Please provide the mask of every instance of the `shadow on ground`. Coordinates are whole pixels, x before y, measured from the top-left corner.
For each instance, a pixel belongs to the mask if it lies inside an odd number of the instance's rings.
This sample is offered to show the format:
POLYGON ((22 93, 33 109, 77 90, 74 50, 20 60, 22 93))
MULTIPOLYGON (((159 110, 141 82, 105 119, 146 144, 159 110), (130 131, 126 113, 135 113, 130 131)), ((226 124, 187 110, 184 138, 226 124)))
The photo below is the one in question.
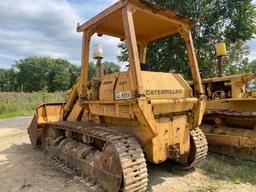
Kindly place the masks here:
POLYGON ((148 165, 149 183, 150 181, 149 191, 153 191, 152 188, 153 187, 162 183, 165 182, 166 179, 172 177, 179 178, 179 177, 181 178, 189 174, 194 172, 195 170, 194 168, 187 170, 182 169, 178 164, 172 161, 168 160, 166 162, 156 165, 148 162, 147 165, 148 165))

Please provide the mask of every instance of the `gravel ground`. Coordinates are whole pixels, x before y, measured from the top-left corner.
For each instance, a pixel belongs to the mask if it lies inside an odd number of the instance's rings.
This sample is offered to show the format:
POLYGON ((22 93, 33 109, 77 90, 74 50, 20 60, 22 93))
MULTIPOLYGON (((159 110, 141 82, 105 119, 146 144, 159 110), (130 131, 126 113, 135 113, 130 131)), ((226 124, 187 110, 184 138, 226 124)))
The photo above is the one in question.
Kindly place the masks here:
MULTIPOLYGON (((34 149, 30 144, 26 129, 32 117, 19 117, 17 118, 4 119, 0 120, 0 192, 71 192, 86 192, 87 190, 85 186, 80 182, 76 176, 66 174, 61 170, 53 166, 44 156, 41 149, 34 149)), ((168 162, 160 165, 148 164, 149 176, 149 191, 162 192, 160 191, 171 192, 236 192, 256 192, 256 187, 248 183, 236 184, 231 181, 218 179, 198 168, 190 171, 183 171, 174 168, 172 162, 168 162)))

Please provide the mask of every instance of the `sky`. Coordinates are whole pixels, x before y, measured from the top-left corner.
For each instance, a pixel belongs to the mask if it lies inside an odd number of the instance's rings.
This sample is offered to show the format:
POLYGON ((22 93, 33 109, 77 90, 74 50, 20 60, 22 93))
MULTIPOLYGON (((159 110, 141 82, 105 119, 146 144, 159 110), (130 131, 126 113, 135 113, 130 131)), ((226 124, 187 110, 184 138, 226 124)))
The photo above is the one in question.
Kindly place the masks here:
MULTIPOLYGON (((18 60, 30 56, 45 56, 55 58, 61 58, 66 59, 75 64, 80 65, 81 53, 81 34, 76 32, 76 26, 78 22, 82 24, 117 1, 118 0, 0 0, 0 68, 9 68, 18 60)), ((117 62, 116 57, 119 53, 117 46, 119 39, 109 37, 105 37, 103 42, 104 54, 104 60, 109 61, 117 62)), ((250 60, 256 59, 256 38, 248 42, 248 44, 251 48, 250 60)), ((98 37, 93 37, 91 45, 101 41, 98 37)))

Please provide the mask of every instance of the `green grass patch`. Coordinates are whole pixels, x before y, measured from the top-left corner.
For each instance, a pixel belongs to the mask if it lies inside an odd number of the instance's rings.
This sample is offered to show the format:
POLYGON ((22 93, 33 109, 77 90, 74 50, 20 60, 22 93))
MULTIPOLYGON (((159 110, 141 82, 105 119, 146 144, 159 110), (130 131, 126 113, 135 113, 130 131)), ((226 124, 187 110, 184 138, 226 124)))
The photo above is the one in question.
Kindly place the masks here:
POLYGON ((24 179, 23 183, 20 189, 22 190, 26 188, 28 188, 32 186, 32 184, 28 183, 29 182, 24 179))
POLYGON ((200 168, 215 178, 220 179, 227 180, 231 180, 235 183, 237 184, 242 183, 250 183, 254 185, 256 185, 256 162, 243 160, 236 158, 235 158, 224 156, 213 154, 215 155, 210 154, 205 162, 200 165, 200 168))
POLYGON ((34 114, 36 107, 44 103, 53 103, 64 102, 66 97, 66 93, 64 92, 58 92, 52 93, 42 92, 26 93, 6 92, 0 92, 0 118, 7 118, 26 115, 30 115, 34 114))
POLYGON ((9 118, 20 116, 32 115, 33 113, 28 114, 21 112, 12 112, 8 113, 4 113, 0 114, 0 119, 9 118))

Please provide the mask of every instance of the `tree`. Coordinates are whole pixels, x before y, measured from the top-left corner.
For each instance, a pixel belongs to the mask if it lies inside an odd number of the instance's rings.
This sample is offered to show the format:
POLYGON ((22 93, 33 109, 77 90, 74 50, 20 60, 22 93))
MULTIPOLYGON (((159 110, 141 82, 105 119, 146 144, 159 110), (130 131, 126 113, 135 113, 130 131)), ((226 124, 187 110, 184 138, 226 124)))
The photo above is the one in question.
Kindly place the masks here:
POLYGON ((256 60, 254 60, 250 62, 250 70, 251 72, 256 73, 256 60))
POLYGON ((106 74, 110 74, 115 72, 119 72, 121 68, 120 67, 120 66, 112 62, 110 62, 106 61, 105 63, 104 61, 104 73, 106 74))
POLYGON ((80 67, 77 66, 73 64, 71 64, 69 68, 70 79, 70 83, 69 87, 72 87, 75 83, 76 85, 77 79, 79 77, 80 73, 80 67))
MULTIPOLYGON (((18 61, 13 65, 12 70, 15 71, 17 78, 17 83, 20 87, 22 86, 24 91, 39 91, 46 88, 51 92, 58 91, 63 91, 69 89, 73 85, 75 80, 79 74, 79 68, 65 60, 61 59, 54 59, 46 57, 29 57, 18 61)), ((16 87, 16 90, 19 91, 19 87, 16 87)))
POLYGON ((94 63, 90 63, 89 66, 88 79, 90 80, 94 78, 95 76, 96 78, 96 65, 94 63))
MULTIPOLYGON (((119 72, 120 70, 120 66, 112 62, 105 61, 103 64, 104 66, 104 74, 110 74, 115 72, 119 72)), ((89 66, 88 79, 90 80, 96 77, 96 65, 94 63, 90 63, 89 66)))
MULTIPOLYGON (((66 60, 60 59, 54 59, 47 57, 28 57, 18 61, 13 65, 11 69, 0 69, 0 91, 25 91, 29 92, 36 91, 47 91, 51 92, 60 91, 65 91, 69 89, 76 83, 78 78, 80 74, 80 67, 70 63, 66 60)), ((107 74, 115 72, 120 71, 120 67, 112 62, 108 62, 104 62, 105 69, 105 73, 107 74)), ((89 72, 88 76, 89 80, 90 80, 96 76, 96 65, 90 62, 89 68, 89 72)))
POLYGON ((251 63, 249 61, 248 56, 250 52, 249 46, 245 45, 245 43, 244 42, 240 40, 235 44, 231 44, 229 48, 229 53, 227 57, 223 63, 224 63, 225 74, 228 75, 243 73, 247 73, 252 71, 251 63))
MULTIPOLYGON (((185 16, 192 18, 196 23, 196 24, 193 30, 193 36, 198 62, 201 70, 205 77, 211 77, 216 75, 216 65, 215 44, 219 41, 225 41, 228 47, 230 47, 235 50, 240 41, 244 42, 253 38, 253 37, 256 32, 256 12, 255 5, 253 5, 251 0, 239 0, 235 1, 231 0, 218 0, 214 1, 210 0, 182 0, 178 1, 170 0, 166 1, 162 0, 149 0, 152 2, 185 16)), ((149 44, 148 48, 147 61, 153 71, 168 71, 171 69, 179 73, 182 73, 187 79, 191 79, 190 71, 188 67, 188 59, 186 54, 185 43, 179 34, 171 37, 159 40, 149 44)), ((127 50, 124 44, 118 45, 121 49, 121 54, 118 58, 119 61, 127 61, 127 50)), ((232 65, 246 61, 246 51, 245 54, 240 53, 239 57, 233 57, 231 61, 232 65)), ((233 70, 226 70, 229 74, 233 70)), ((228 68, 228 63, 225 64, 228 68)), ((248 64, 244 63, 245 67, 248 64)))
POLYGON ((4 92, 10 91, 14 91, 16 86, 17 86, 16 77, 16 76, 15 72, 11 69, 0 69, 0 91, 6 91, 4 92))
POLYGON ((70 88, 70 83, 71 77, 69 68, 71 65, 68 61, 60 59, 55 59, 49 67, 49 75, 47 85, 48 83, 48 90, 51 92, 63 90, 66 90, 70 88))

